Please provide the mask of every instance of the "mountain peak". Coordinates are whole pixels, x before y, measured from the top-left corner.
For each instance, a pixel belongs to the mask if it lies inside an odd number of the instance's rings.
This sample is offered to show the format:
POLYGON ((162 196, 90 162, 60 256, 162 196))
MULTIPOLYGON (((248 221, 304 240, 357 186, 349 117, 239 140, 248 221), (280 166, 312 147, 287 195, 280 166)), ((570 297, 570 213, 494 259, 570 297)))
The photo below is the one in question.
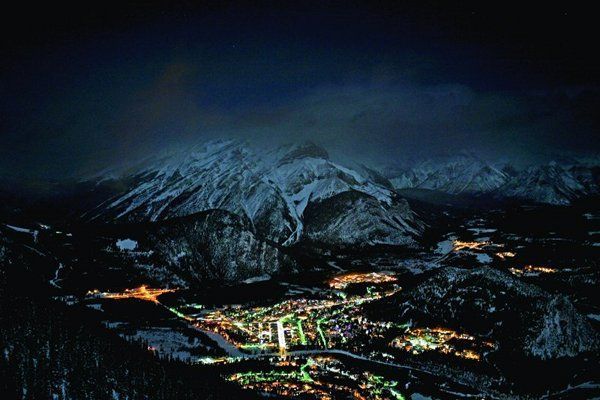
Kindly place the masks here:
POLYGON ((311 141, 306 141, 304 142, 287 146, 287 151, 281 159, 281 163, 289 162, 295 159, 308 158, 329 159, 329 155, 327 151, 322 147, 318 145, 311 141))
MULTIPOLYGON (((189 215, 203 211, 217 209, 229 211, 251 221, 253 228, 269 239, 281 244, 292 244, 302 239, 305 227, 304 212, 308 205, 331 218, 343 219, 341 215, 330 215, 324 201, 345 192, 355 191, 364 194, 365 212, 373 218, 365 218, 360 226, 353 225, 356 221, 347 221, 348 231, 380 231, 385 223, 381 214, 391 221, 407 221, 419 226, 418 219, 407 206, 388 188, 374 181, 372 174, 339 165, 330 161, 326 150, 312 142, 286 145, 270 151, 250 146, 245 143, 235 141, 213 141, 178 154, 174 157, 124 178, 127 189, 93 212, 92 218, 132 221, 158 221, 189 215)), ((401 224, 385 239, 389 244, 402 245, 412 242, 412 238, 420 233, 401 224)), ((351 240, 348 236, 340 235, 339 240, 351 240)), ((330 226, 336 226, 336 221, 328 221, 330 226)))

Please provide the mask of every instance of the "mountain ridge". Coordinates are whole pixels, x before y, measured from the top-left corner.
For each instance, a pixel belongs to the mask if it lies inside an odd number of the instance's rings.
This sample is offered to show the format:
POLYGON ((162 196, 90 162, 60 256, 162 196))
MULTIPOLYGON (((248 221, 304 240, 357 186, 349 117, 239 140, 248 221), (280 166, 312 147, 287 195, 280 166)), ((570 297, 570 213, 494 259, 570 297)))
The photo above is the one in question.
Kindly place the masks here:
MULTIPOLYGON (((396 242, 386 243, 403 245, 414 241, 407 238, 418 235, 423 227, 416 214, 410 210, 406 202, 392 190, 374 182, 367 176, 329 160, 327 151, 310 142, 283 146, 262 152, 253 149, 238 141, 230 140, 210 142, 182 156, 164 159, 161 163, 148 166, 125 176, 132 184, 125 191, 85 215, 89 219, 137 221, 147 220, 154 221, 172 218, 210 209, 222 209, 246 217, 261 234, 279 244, 289 245, 299 242, 304 236, 304 212, 308 205, 315 206, 340 193, 355 191, 368 196, 387 212, 395 214, 390 218, 407 222, 396 225, 396 242)), ((356 244, 347 240, 340 236, 341 244, 356 244)), ((373 224, 380 224, 380 218, 373 218, 373 224)))

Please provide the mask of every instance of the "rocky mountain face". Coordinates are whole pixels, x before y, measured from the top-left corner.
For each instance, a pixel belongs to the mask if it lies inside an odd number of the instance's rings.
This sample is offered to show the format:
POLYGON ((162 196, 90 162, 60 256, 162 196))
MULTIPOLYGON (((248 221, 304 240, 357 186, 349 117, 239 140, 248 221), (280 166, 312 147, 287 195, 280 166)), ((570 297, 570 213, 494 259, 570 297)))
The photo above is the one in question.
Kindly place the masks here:
POLYGON ((463 154, 458 156, 428 160, 407 168, 388 168, 386 176, 396 189, 407 189, 411 188, 435 190, 455 195, 460 194, 469 194, 474 195, 489 194, 501 199, 514 199, 537 203, 557 205, 567 205, 576 199, 600 193, 600 173, 597 165, 576 162, 564 163, 552 162, 548 164, 532 166, 520 171, 508 163, 501 168, 486 162, 470 154, 463 154))
POLYGON ((396 170, 392 170, 388 177, 396 189, 415 188, 437 190, 452 194, 462 194, 485 193, 493 191, 504 185, 509 179, 508 175, 474 156, 469 154, 462 154, 458 156, 441 159, 435 159, 424 161, 413 167, 396 170))
POLYGON ((390 300, 383 301, 374 306, 374 311, 393 320, 412 320, 416 325, 446 326, 480 336, 492 338, 497 341, 501 350, 508 353, 514 352, 526 356, 545 360, 563 357, 573 357, 588 351, 597 351, 600 347, 600 342, 597 334, 586 318, 578 313, 572 303, 563 295, 552 295, 531 284, 524 283, 504 272, 490 268, 464 269, 449 267, 442 270, 407 293, 402 293, 390 300))
POLYGON ((241 142, 230 140, 209 142, 188 152, 183 152, 132 170, 120 178, 123 182, 131 182, 123 192, 87 213, 85 217, 91 220, 120 221, 160 221, 213 209, 226 210, 248 221, 252 230, 258 235, 282 245, 291 245, 307 238, 311 240, 318 238, 335 245, 349 245, 371 243, 384 243, 392 245, 412 245, 424 226, 404 200, 389 188, 372 180, 370 176, 331 162, 325 150, 311 143, 284 146, 269 150, 257 150, 241 142), (363 213, 360 219, 354 220, 346 213, 330 212, 330 207, 335 204, 337 195, 352 193, 339 198, 361 197, 358 205, 363 213), (311 218, 305 218, 306 209, 310 209, 311 218), (327 233, 318 231, 327 228, 327 233))
POLYGON ((528 200, 540 203, 559 205, 568 205, 574 200, 585 195, 598 193, 598 175, 594 176, 593 170, 587 167, 581 166, 564 167, 556 163, 549 163, 551 164, 528 168, 517 175, 501 188, 498 194, 502 196, 528 200))
POLYGON ((585 192, 592 194, 596 193, 600 193, 600 166, 589 166, 577 164, 570 167, 568 171, 584 188, 585 192))
POLYGON ((332 245, 343 243, 347 245, 361 246, 370 245, 399 245, 416 246, 415 238, 420 234, 420 226, 414 223, 415 218, 401 218, 397 216, 409 216, 413 214, 406 201, 396 200, 390 205, 383 206, 373 197, 359 191, 346 191, 315 204, 309 205, 305 212, 305 221, 306 225, 305 236, 310 241, 332 245))
POLYGON ((222 282, 236 282, 253 277, 268 274, 276 274, 284 270, 293 268, 293 261, 283 254, 274 246, 256 238, 246 223, 237 215, 221 210, 214 210, 186 217, 167 221, 153 227, 147 237, 142 239, 142 245, 157 253, 160 258, 159 264, 166 265, 169 270, 187 282, 201 282, 207 280, 222 282))
POLYGON ((596 351, 600 348, 597 335, 585 317, 578 313, 573 304, 566 296, 554 296, 540 305, 541 315, 535 322, 534 334, 530 335, 524 346, 531 355, 543 359, 549 359, 563 357, 572 357, 587 351, 596 351))
POLYGON ((235 283, 253 277, 290 272, 296 268, 295 262, 281 251, 277 245, 257 237, 251 229, 250 223, 237 215, 223 210, 211 210, 183 217, 149 223, 107 224, 99 227, 85 226, 68 233, 62 232, 48 226, 27 228, 0 224, 0 283, 6 281, 32 282, 34 276, 42 285, 60 288, 70 287, 77 290, 108 281, 114 281, 129 285, 140 283, 159 284, 165 286, 188 287, 208 282, 219 283, 235 283), (28 270, 30 265, 35 265, 35 271, 28 270))

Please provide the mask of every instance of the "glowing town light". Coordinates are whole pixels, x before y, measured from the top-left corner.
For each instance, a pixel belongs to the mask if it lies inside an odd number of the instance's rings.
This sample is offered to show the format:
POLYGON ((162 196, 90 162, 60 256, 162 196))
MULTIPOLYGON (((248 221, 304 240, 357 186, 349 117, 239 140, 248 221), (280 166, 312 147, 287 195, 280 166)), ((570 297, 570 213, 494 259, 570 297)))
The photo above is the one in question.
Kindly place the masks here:
POLYGON ((378 284, 397 281, 397 278, 389 273, 379 272, 371 272, 369 273, 351 273, 337 276, 331 279, 328 283, 330 287, 337 289, 345 289, 349 284, 369 283, 378 284))
POLYGON ((278 362, 273 366, 286 368, 286 370, 277 369, 262 371, 239 372, 229 376, 228 380, 248 389, 252 389, 262 393, 275 394, 281 397, 330 399, 337 398, 351 398, 360 400, 405 399, 398 388, 399 383, 368 372, 356 373, 347 368, 341 361, 325 356, 318 356, 313 358, 309 357, 303 365, 295 360, 286 360, 278 362), (288 367, 296 367, 299 369, 290 371, 288 367))
POLYGON ((286 347, 285 334, 283 326, 283 324, 280 320, 276 322, 277 328, 278 340, 280 356, 284 357, 286 353, 286 347))
POLYGON ((512 258, 516 256, 516 253, 508 251, 504 252, 499 252, 495 254, 496 256, 502 260, 504 260, 508 258, 512 258))
POLYGON ((520 269, 512 267, 508 269, 511 273, 517 276, 537 276, 541 274, 550 274, 558 272, 558 270, 550 267, 538 266, 527 265, 520 269))
POLYGON ((97 289, 87 292, 88 297, 112 299, 126 299, 133 298, 145 301, 149 301, 158 304, 158 297, 166 293, 176 292, 176 289, 157 289, 149 288, 145 285, 140 286, 140 287, 132 289, 127 289, 123 292, 118 293, 100 292, 97 289))
POLYGON ((463 241, 455 240, 453 243, 453 251, 456 252, 467 249, 468 250, 482 251, 483 247, 487 246, 491 244, 492 243, 487 241, 479 242, 475 241, 471 242, 467 241, 463 241))
POLYGON ((404 335, 396 338, 391 342, 391 346, 404 350, 413 354, 419 354, 428 351, 436 351, 445 354, 453 355, 461 358, 479 361, 481 357, 480 353, 474 350, 472 347, 479 349, 495 349, 495 344, 491 342, 481 341, 470 335, 459 333, 450 329, 442 328, 418 328, 414 329, 408 329, 404 335), (457 346, 463 347, 467 346, 472 348, 459 349, 457 346))

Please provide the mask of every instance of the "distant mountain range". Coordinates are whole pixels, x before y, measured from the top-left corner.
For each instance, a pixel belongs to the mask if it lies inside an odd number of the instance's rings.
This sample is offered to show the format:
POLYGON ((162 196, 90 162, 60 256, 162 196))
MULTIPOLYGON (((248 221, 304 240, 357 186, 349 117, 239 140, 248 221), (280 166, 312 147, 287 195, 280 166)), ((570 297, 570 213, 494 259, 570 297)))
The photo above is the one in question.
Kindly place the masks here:
POLYGON ((471 153, 463 153, 449 157, 438 157, 418 163, 411 167, 386 166, 376 167, 355 163, 345 166, 331 160, 326 149, 309 142, 261 149, 244 142, 235 140, 215 140, 160 158, 150 159, 120 172, 106 171, 88 180, 87 185, 113 187, 110 198, 86 211, 83 217, 85 221, 133 223, 163 221, 220 209, 227 213, 212 213, 211 222, 228 225, 231 218, 239 220, 231 229, 244 231, 245 240, 253 246, 291 246, 299 243, 328 248, 350 248, 380 245, 416 247, 426 224, 399 193, 404 189, 417 189, 440 193, 500 200, 508 199, 532 203, 567 205, 576 199, 600 193, 600 169, 597 165, 569 160, 534 166, 520 170, 509 164, 492 164, 471 153))
POLYGON ((600 163, 579 163, 572 160, 533 166, 519 170, 509 164, 497 165, 484 161, 472 154, 464 153, 453 157, 435 158, 418 163, 411 167, 403 167, 388 166, 380 169, 395 189, 429 189, 456 195, 460 194, 477 195, 488 194, 499 199, 514 199, 537 203, 557 205, 568 205, 575 199, 600 194, 600 163))

